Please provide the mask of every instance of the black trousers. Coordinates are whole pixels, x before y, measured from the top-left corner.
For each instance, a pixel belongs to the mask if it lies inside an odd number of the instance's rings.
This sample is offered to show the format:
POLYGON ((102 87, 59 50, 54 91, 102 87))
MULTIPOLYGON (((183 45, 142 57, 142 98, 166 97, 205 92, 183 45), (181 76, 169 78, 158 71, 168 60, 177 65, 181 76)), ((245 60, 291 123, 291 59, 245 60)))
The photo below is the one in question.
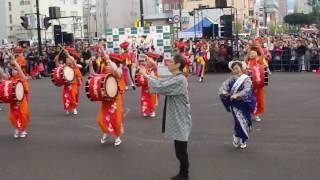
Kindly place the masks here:
POLYGON ((182 141, 178 141, 176 140, 174 141, 175 149, 176 156, 180 163, 180 170, 179 174, 184 177, 187 177, 189 173, 189 161, 188 157, 187 146, 188 142, 182 141))

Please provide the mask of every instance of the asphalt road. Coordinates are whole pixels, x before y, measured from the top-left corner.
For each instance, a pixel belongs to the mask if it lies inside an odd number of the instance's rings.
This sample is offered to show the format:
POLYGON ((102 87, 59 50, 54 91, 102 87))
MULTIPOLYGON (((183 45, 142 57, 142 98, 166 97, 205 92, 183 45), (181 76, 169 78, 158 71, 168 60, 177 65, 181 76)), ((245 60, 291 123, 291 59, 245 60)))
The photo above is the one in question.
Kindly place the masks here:
MULTIPOLYGON (((8 105, 0 105, 4 108, 0 113, 0 180, 165 180, 177 173, 178 163, 174 155, 173 143, 162 136, 161 131, 161 115, 163 105, 161 101, 157 111, 157 117, 153 119, 140 118, 138 102, 140 91, 128 91, 124 99, 125 111, 125 133, 123 137, 123 144, 115 149, 111 140, 103 146, 99 142, 101 135, 96 122, 98 103, 89 102, 82 87, 80 101, 79 116, 67 116, 62 109, 61 98, 62 89, 54 86, 49 79, 30 81, 30 108, 31 120, 28 139, 22 140, 13 140, 13 130, 7 118, 8 105)), ((190 83, 190 89, 193 123, 192 135, 189 146, 190 164, 190 175, 192 180, 320 180, 320 101, 319 97, 320 89, 320 77, 310 73, 274 73, 271 78, 271 84, 267 89, 267 99, 266 112, 261 123, 256 122, 246 150, 233 149, 232 143, 232 116, 225 111, 217 96, 217 91, 222 82, 227 78, 229 74, 211 74, 207 75, 204 83, 198 84, 193 77, 190 83)))

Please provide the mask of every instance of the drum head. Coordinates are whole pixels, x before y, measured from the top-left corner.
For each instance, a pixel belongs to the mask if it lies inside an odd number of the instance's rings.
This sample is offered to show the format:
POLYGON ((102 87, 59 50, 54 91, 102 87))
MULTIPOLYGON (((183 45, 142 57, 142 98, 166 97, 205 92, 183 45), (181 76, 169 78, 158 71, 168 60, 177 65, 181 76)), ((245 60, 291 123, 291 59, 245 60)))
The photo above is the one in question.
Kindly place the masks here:
POLYGON ((106 93, 109 98, 115 98, 117 96, 118 90, 118 84, 116 78, 112 76, 107 76, 107 78, 105 82, 105 87, 106 93))
POLYGON ((18 101, 22 101, 24 97, 24 88, 22 83, 21 82, 17 82, 15 88, 15 92, 16 100, 18 101))
POLYGON ((75 73, 74 75, 74 70, 71 68, 67 66, 66 65, 63 69, 63 75, 65 80, 69 82, 73 81, 74 79, 75 73))

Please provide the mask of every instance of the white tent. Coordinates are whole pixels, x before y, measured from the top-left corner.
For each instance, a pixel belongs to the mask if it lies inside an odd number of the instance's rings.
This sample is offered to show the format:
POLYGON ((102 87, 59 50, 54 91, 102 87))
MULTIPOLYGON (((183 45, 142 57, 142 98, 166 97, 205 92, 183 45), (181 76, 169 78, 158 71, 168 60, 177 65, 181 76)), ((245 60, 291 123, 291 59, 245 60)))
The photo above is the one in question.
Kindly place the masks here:
POLYGON ((214 24, 214 21, 207 17, 204 17, 199 23, 188 29, 180 32, 178 34, 178 38, 183 38, 187 39, 188 38, 192 38, 196 37, 198 38, 202 37, 203 33, 203 31, 202 33, 203 28, 209 27, 214 24))

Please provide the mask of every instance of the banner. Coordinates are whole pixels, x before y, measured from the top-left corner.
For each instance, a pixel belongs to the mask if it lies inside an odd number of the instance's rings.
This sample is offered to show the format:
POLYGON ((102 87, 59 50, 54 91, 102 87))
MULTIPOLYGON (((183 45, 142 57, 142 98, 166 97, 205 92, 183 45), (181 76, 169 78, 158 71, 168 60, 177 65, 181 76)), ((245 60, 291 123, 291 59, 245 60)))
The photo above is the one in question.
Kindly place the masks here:
POLYGON ((111 28, 106 30, 106 36, 108 51, 116 53, 121 53, 121 49, 119 46, 121 43, 126 41, 130 43, 130 48, 134 48, 138 46, 141 48, 148 48, 152 47, 155 48, 155 52, 163 55, 165 60, 171 58, 171 38, 172 36, 170 26, 153 26, 149 27, 140 27, 134 28, 136 27, 126 28, 111 28))

